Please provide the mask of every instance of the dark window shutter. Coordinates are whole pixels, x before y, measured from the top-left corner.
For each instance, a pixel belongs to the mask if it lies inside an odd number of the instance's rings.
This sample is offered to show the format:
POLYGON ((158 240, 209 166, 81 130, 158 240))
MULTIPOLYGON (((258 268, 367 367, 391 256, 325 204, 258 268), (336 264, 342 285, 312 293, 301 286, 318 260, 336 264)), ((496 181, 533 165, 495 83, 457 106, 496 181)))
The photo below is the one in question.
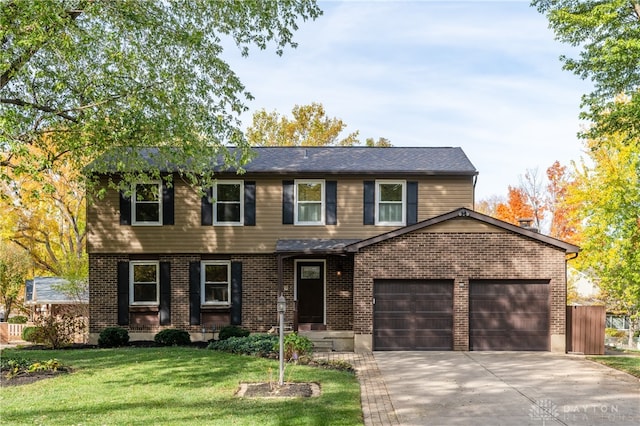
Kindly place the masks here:
POLYGON ((364 181, 364 188, 363 211, 363 225, 375 225, 375 181, 364 181))
POLYGON ((255 198, 256 184, 254 180, 250 182, 246 181, 244 183, 244 226, 256 226, 256 205, 255 198))
POLYGON ((126 197, 122 191, 120 191, 120 225, 131 225, 132 221, 131 220, 131 197, 126 197))
POLYGON ((241 325, 242 321, 242 262, 231 262, 231 307, 230 311, 231 323, 233 325, 241 325))
POLYGON ((190 321, 190 325, 199 325, 201 321, 200 317, 201 297, 200 299, 201 281, 200 275, 201 271, 201 266, 200 262, 189 262, 189 291, 190 321))
POLYGON ((326 225, 337 225, 337 181, 325 181, 325 219, 326 225))
POLYGON ((174 186, 168 187, 163 182, 162 187, 162 211, 163 225, 174 225, 174 186))
POLYGON ((160 262, 160 295, 159 318, 160 325, 167 325, 171 324, 171 314, 170 310, 171 304, 171 266, 170 262, 160 262))
POLYGON ((294 181, 283 181, 283 209, 282 224, 294 224, 294 181))
POLYGON ((117 280, 118 314, 117 312, 118 320, 118 325, 129 325, 129 262, 118 262, 117 267, 117 280))
POLYGON ((201 225, 205 226, 209 226, 213 225, 213 205, 212 201, 213 193, 213 188, 208 188, 205 193, 201 200, 201 225))
POLYGON ((417 223, 418 217, 418 182, 407 182, 407 200, 406 209, 407 207, 406 216, 406 224, 411 225, 417 223))

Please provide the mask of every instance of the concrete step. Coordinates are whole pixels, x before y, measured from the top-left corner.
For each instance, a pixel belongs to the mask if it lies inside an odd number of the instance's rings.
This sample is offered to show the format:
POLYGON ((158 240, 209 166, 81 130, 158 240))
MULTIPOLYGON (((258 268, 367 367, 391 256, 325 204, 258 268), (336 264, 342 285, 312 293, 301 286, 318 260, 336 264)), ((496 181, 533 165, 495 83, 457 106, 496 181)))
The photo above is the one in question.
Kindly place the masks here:
POLYGON ((333 342, 330 340, 326 340, 322 339, 324 340, 312 340, 314 347, 314 352, 332 352, 333 350, 333 342))

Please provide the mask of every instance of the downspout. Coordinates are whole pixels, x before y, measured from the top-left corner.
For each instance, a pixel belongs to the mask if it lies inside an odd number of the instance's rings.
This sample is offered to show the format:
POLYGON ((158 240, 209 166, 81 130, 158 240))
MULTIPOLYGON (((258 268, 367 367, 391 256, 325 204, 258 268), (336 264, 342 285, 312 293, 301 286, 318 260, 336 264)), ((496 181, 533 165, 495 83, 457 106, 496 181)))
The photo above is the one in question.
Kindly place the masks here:
POLYGON ((478 176, 477 174, 473 176, 473 184, 472 203, 472 210, 476 211, 475 210, 475 194, 476 186, 478 178, 478 176))

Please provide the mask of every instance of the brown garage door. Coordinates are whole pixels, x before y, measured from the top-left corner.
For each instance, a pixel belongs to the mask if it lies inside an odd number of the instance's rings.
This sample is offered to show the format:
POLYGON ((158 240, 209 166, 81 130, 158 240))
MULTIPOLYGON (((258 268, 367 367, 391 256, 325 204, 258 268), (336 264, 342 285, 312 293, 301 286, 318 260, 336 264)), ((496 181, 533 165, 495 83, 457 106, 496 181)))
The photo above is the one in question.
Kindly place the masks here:
POLYGON ((374 280, 374 335, 373 342, 374 350, 452 350, 453 281, 417 280, 374 280))
POLYGON ((470 282, 470 350, 519 350, 542 351, 549 350, 549 283, 545 280, 478 280, 470 282))

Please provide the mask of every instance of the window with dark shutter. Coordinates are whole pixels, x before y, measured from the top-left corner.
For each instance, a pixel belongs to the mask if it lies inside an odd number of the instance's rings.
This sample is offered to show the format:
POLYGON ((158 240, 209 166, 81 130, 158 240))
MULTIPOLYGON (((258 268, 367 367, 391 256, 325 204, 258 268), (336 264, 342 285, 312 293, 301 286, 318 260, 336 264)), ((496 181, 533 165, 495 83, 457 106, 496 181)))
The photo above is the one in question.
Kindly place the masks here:
POLYGON ((287 181, 283 181, 283 201, 282 224, 294 224, 294 181, 287 181))
POLYGON ((231 262, 231 307, 230 311, 231 323, 233 325, 242 325, 242 262, 231 262))
POLYGON ((244 181, 244 226, 256 226, 256 193, 256 181, 244 181))
POLYGON ((171 324, 171 294, 170 290, 171 286, 171 264, 168 262, 160 262, 160 289, 159 312, 159 319, 160 325, 167 325, 171 324))
POLYGON ((118 262, 117 267, 117 301, 118 311, 117 313, 118 325, 129 325, 129 262, 118 262))
POLYGON ((125 195, 123 191, 120 191, 119 197, 120 219, 120 225, 131 225, 131 197, 125 195))
POLYGON ((169 187, 163 183, 162 186, 162 221, 163 225, 174 225, 174 186, 169 187))
POLYGON ((363 225, 375 225, 375 181, 364 181, 363 214, 363 225))
POLYGON ((337 181, 325 181, 325 217, 326 225, 337 225, 337 181))
POLYGON ((189 262, 189 307, 190 325, 199 325, 201 321, 200 315, 201 299, 200 295, 201 281, 201 266, 200 262, 189 262))
POLYGON ((418 182, 407 182, 407 213, 406 224, 411 225, 417 223, 418 219, 418 182))
POLYGON ((209 226, 213 225, 213 188, 208 188, 203 196, 201 200, 201 226, 209 226))

